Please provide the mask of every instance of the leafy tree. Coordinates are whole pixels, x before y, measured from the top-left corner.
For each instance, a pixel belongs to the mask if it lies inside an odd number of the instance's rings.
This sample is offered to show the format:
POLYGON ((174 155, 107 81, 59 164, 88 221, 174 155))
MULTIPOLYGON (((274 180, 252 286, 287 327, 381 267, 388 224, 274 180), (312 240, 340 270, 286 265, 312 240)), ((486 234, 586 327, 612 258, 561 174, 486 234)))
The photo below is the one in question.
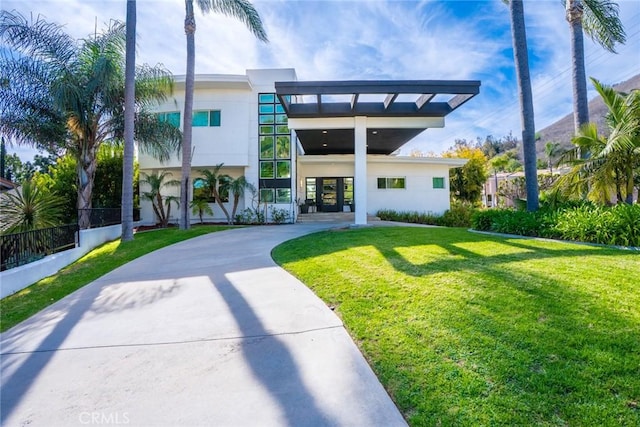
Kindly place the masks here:
MULTIPOLYGON (((608 0, 564 0, 566 17, 569 24, 571 39, 574 110, 574 128, 577 135, 583 126, 589 122, 587 89, 583 35, 583 31, 593 40, 610 52, 615 52, 615 43, 625 43, 626 37, 623 26, 618 15, 618 6, 615 2, 608 0)), ((584 158, 586 153, 582 153, 584 158)))
POLYGON ((21 232, 61 225, 61 212, 60 207, 63 201, 57 197, 41 190, 32 180, 22 182, 19 188, 14 192, 8 192, 3 194, 0 204, 0 209, 2 212, 0 219, 0 230, 4 233, 10 233, 21 232))
POLYGON ((512 38, 519 96, 521 109, 523 152, 527 199, 527 211, 538 211, 539 204, 535 136, 534 114, 530 75, 529 70, 523 0, 509 0, 509 8, 512 31, 512 38))
MULTIPOLYGON (((39 16, 34 22, 12 12, 1 11, 0 16, 0 37, 6 49, 0 50, 0 81, 6 82, 0 86, 0 108, 3 112, 0 122, 0 131, 19 142, 33 145, 50 151, 62 146, 76 158, 78 179, 78 208, 83 210, 78 222, 81 228, 88 228, 96 167, 96 152, 103 142, 122 138, 124 121, 124 58, 125 32, 123 23, 114 22, 101 33, 79 41, 74 40, 57 24, 48 23, 39 16)), ((168 158, 179 142, 179 131, 167 123, 159 122, 148 110, 149 106, 165 99, 172 86, 171 75, 161 67, 142 66, 137 69, 136 104, 136 137, 142 151, 149 152, 162 160, 168 158)))
POLYGON ((455 200, 477 204, 481 202, 482 191, 488 177, 486 166, 487 160, 481 149, 472 147, 465 145, 459 144, 451 150, 443 154, 443 157, 470 159, 464 166, 450 170, 450 184, 452 196, 455 200))
MULTIPOLYGON (((187 207, 189 198, 192 148, 192 135, 193 97, 195 78, 195 35, 196 27, 193 0, 185 0, 186 11, 184 24, 187 44, 187 58, 185 84, 185 96, 183 120, 182 166, 181 171, 181 209, 179 225, 181 229, 188 229, 190 225, 189 211, 187 207)), ((214 12, 223 14, 237 19, 244 23, 247 27, 259 40, 267 42, 267 36, 258 13, 248 0, 196 0, 197 5, 203 13, 214 12)))
POLYGON ((611 133, 608 139, 599 134, 595 124, 588 124, 581 129, 580 134, 571 140, 575 146, 561 157, 561 161, 567 161, 572 167, 571 171, 558 180, 557 188, 566 195, 576 197, 581 194, 585 194, 592 200, 607 204, 613 197, 619 202, 632 204, 634 188, 638 179, 637 175, 640 168, 640 90, 635 90, 629 94, 618 93, 610 87, 602 85, 596 79, 591 80, 608 109, 606 120, 611 133), (591 154, 589 158, 581 158, 579 154, 587 150, 591 154))
POLYGON ((162 194, 163 190, 170 187, 174 187, 180 185, 180 181, 174 180, 167 180, 172 174, 166 171, 160 172, 155 171, 149 175, 141 172, 140 184, 148 186, 149 190, 142 193, 143 197, 151 202, 155 214, 163 228, 167 227, 170 217, 172 203, 179 203, 179 198, 175 196, 167 196, 162 194))
POLYGON ((68 223, 77 221, 77 169, 75 157, 71 155, 66 155, 59 158, 54 165, 50 167, 47 173, 36 173, 33 178, 34 181, 39 188, 46 189, 50 194, 54 194, 62 199, 64 202, 60 208, 63 216, 68 223))

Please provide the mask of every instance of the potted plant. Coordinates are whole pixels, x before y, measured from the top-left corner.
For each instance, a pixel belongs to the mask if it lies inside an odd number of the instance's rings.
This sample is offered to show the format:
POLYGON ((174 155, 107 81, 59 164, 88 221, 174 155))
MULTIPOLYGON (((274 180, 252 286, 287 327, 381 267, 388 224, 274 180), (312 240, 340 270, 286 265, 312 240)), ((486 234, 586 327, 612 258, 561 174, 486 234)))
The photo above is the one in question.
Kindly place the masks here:
POLYGON ((304 201, 300 201, 298 198, 296 201, 297 203, 300 208, 300 213, 304 214, 308 213, 309 210, 309 206, 306 200, 304 201))

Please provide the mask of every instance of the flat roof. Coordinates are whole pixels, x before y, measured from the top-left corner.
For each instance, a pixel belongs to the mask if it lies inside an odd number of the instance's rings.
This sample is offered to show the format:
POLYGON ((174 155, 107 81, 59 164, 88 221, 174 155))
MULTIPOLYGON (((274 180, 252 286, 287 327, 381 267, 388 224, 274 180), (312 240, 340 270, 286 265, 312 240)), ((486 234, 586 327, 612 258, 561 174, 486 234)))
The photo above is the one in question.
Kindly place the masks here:
MULTIPOLYGON (((299 81, 275 82, 276 94, 289 118, 317 119, 360 116, 392 118, 437 117, 442 118, 461 106, 479 93, 480 81, 444 80, 401 80, 379 81, 358 80, 354 81, 299 81)), ((297 134, 306 154, 339 154, 354 153, 353 129, 337 129, 331 131, 332 135, 320 129, 298 130, 297 134), (331 149, 327 143, 328 137, 332 138, 331 149)), ((373 154, 390 154, 427 128, 388 127, 367 132, 368 153, 373 154)))

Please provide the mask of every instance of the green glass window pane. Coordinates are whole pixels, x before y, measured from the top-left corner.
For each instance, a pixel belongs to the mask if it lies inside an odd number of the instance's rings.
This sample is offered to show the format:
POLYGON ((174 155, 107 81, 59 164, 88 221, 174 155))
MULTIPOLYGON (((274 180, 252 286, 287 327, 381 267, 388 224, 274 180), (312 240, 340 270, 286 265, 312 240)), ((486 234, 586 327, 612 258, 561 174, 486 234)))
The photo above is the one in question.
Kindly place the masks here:
POLYGON ((433 177, 433 188, 436 189, 444 189, 445 187, 444 177, 433 177))
POLYGON ((389 178, 389 183, 388 187, 394 189, 404 189, 405 187, 405 178, 389 178))
POLYGON ((157 112, 156 117, 159 122, 163 122, 166 121, 166 113, 158 113, 157 112))
POLYGON ((285 125, 280 125, 276 126, 276 133, 281 134, 290 134, 290 132, 289 128, 285 125))
POLYGON ((276 178, 290 178, 291 174, 291 172, 290 161, 277 161, 276 172, 276 178))
POLYGON ((270 113, 274 113, 274 105, 264 104, 266 105, 260 105, 259 108, 259 112, 262 114, 270 113))
POLYGON ((274 126, 264 126, 264 125, 259 127, 259 131, 261 135, 270 135, 274 133, 274 126))
POLYGON ((192 122, 192 126, 197 127, 208 126, 209 116, 208 112, 206 111, 194 111, 193 113, 192 122))
POLYGON ((276 143, 276 157, 279 159, 286 159, 290 158, 290 136, 277 136, 276 143))
POLYGON ((275 98, 274 94, 260 94, 259 97, 259 102, 262 103, 273 103, 275 99, 275 98))
POLYGON ((260 189, 260 202, 265 203, 273 203, 274 201, 274 189, 267 188, 265 189, 260 189))
POLYGON ((386 189, 387 187, 386 182, 386 178, 377 178, 377 188, 380 189, 386 189))
POLYGON ((263 162, 260 162, 260 178, 263 179, 270 179, 274 178, 274 162, 265 161, 261 161, 263 162))
POLYGON ((169 112, 171 113, 166 113, 166 114, 165 118, 168 123, 177 128, 181 127, 180 126, 180 112, 169 112))
POLYGON ((268 115, 260 115, 259 119, 259 123, 262 124, 273 124, 274 122, 274 116, 270 114, 268 115))
POLYGON ((260 159, 274 159, 274 138, 271 136, 261 136, 260 139, 260 159))
POLYGON ((280 188, 276 189, 276 203, 291 203, 291 189, 287 188, 280 188))
POLYGON ((209 126, 212 126, 217 127, 221 126, 221 112, 218 110, 213 110, 209 112, 209 126))
POLYGON ((277 103, 275 110, 277 114, 280 114, 285 113, 284 107, 282 105, 278 104, 277 103))
POLYGON ((286 114, 278 114, 280 115, 276 115, 276 123, 279 124, 287 124, 288 122, 288 118, 286 114))

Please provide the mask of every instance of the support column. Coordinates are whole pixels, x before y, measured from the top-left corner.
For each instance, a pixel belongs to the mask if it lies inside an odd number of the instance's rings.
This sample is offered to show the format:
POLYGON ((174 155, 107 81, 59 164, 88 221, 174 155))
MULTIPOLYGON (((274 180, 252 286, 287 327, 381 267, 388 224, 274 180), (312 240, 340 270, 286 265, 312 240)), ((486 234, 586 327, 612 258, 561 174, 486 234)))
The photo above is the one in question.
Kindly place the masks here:
POLYGON ((367 225, 367 134, 367 116, 356 116, 354 122, 355 122, 354 133, 355 159, 354 187, 355 209, 355 225, 367 225))

